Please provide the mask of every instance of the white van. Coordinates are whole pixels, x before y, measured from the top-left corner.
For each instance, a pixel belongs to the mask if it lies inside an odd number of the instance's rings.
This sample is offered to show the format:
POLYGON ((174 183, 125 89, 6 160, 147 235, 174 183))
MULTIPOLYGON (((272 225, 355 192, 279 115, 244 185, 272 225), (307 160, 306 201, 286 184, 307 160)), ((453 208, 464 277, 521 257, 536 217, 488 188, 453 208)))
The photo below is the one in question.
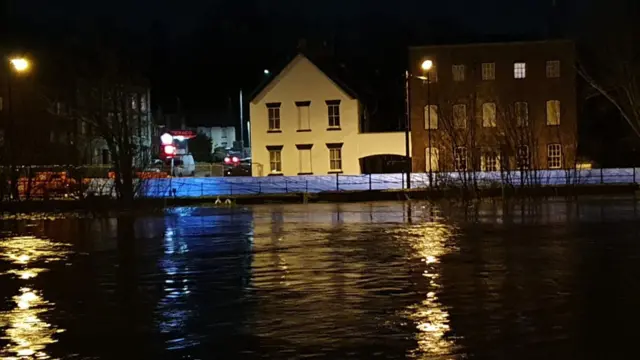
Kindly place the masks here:
POLYGON ((174 159, 174 165, 173 176, 181 177, 188 176, 195 176, 195 163, 194 159, 192 155, 184 155, 179 158, 174 159))

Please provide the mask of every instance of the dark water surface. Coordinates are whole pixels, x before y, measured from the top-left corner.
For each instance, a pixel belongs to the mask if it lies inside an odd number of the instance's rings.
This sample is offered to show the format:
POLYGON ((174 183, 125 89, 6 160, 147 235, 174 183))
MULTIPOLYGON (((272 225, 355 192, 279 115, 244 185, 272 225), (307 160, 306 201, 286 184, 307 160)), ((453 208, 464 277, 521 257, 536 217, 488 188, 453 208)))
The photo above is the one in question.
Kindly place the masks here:
POLYGON ((578 203, 561 200, 522 204, 487 203, 466 207, 411 203, 280 205, 239 208, 181 208, 139 218, 82 219, 75 216, 0 221, 0 359, 455 359, 636 359, 640 318, 640 215, 632 199, 587 199, 578 203))

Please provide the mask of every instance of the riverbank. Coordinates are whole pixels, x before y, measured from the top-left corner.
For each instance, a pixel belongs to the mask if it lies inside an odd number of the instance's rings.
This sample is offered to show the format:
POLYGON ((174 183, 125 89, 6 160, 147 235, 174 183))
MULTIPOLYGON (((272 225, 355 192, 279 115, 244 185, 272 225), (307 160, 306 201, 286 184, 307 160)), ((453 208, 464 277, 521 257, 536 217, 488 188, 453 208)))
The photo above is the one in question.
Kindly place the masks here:
MULTIPOLYGON (((531 188, 493 188, 481 189, 476 193, 465 192, 460 189, 432 189, 388 190, 356 191, 324 192, 311 194, 307 193, 263 194, 224 196, 217 197, 159 198, 138 199, 135 203, 135 209, 158 209, 175 206, 221 206, 248 205, 282 203, 341 203, 383 201, 430 200, 472 198, 534 198, 605 195, 639 195, 637 185, 591 185, 569 186, 551 186, 531 188)), ((102 212, 120 209, 120 205, 116 200, 104 198, 93 198, 81 200, 51 200, 45 201, 35 200, 19 202, 12 202, 0 204, 2 212, 17 213, 82 211, 102 212)))

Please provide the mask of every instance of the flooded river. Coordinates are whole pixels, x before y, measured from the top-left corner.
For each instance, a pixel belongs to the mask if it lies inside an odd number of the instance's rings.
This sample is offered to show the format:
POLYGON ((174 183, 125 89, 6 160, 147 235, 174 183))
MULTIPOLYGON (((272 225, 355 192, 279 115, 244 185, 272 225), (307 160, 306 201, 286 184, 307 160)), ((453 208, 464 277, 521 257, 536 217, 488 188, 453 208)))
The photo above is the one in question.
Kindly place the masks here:
POLYGON ((523 204, 483 203, 466 207, 422 202, 402 203, 279 205, 231 208, 178 208, 149 216, 92 219, 74 215, 5 219, 0 224, 0 359, 506 359, 607 359, 636 357, 635 335, 640 319, 640 215, 632 199, 593 199, 571 202, 552 200, 523 204))

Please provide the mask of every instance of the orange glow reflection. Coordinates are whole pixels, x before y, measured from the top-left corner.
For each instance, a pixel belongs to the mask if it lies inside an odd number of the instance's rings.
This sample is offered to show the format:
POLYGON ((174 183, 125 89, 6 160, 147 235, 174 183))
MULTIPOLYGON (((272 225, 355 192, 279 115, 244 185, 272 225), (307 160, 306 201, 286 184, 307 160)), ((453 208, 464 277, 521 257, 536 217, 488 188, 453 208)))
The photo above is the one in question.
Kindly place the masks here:
POLYGON ((439 222, 429 222, 401 231, 409 233, 406 234, 413 257, 419 259, 423 264, 423 275, 427 280, 423 300, 409 307, 406 312, 407 318, 413 322, 417 330, 416 338, 417 347, 410 352, 410 357, 418 359, 454 359, 456 344, 446 336, 450 329, 449 320, 449 314, 437 298, 440 286, 439 277, 439 265, 441 257, 451 250, 445 245, 452 235, 452 228, 439 222))

